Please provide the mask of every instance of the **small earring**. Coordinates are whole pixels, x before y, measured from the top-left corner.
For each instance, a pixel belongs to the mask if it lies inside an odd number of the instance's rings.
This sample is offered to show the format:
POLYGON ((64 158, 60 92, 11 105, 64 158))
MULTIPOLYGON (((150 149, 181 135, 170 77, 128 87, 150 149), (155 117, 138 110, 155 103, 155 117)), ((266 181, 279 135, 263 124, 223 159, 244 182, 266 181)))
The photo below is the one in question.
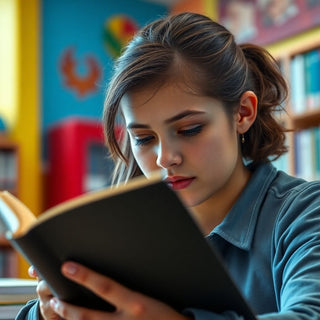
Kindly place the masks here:
POLYGON ((241 136, 241 143, 244 144, 245 142, 245 138, 243 133, 241 136))

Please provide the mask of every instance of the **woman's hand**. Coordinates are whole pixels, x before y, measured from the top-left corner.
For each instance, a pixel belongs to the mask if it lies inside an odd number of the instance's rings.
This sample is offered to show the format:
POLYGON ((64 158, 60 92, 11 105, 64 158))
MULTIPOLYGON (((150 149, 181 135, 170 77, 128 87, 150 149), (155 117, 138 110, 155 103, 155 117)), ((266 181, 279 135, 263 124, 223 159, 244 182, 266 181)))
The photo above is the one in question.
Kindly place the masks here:
POLYGON ((109 278, 95 272, 81 265, 71 262, 67 262, 62 267, 62 273, 68 278, 82 285, 112 304, 116 307, 116 311, 111 313, 88 309, 81 307, 72 305, 62 301, 55 297, 51 299, 50 304, 53 310, 64 319, 68 320, 77 319, 86 319, 95 320, 102 319, 106 320, 110 319, 115 320, 155 320, 159 319, 174 320, 186 320, 191 318, 183 316, 167 305, 161 302, 129 289, 123 286, 109 278))
POLYGON ((32 277, 37 278, 38 282, 37 289, 37 293, 39 298, 40 314, 40 319, 45 320, 61 320, 60 316, 54 312, 50 305, 50 301, 53 297, 53 295, 48 287, 46 282, 39 277, 35 270, 33 266, 31 266, 28 271, 29 275, 32 277))

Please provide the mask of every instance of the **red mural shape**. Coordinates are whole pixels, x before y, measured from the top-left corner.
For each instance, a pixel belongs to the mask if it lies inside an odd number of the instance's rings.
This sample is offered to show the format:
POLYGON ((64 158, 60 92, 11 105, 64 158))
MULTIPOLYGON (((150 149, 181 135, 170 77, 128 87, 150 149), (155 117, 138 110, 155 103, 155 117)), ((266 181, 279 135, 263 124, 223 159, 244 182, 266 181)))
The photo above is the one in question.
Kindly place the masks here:
POLYGON ((68 87, 76 91, 78 96, 82 97, 93 91, 97 90, 97 83, 100 78, 101 74, 100 66, 96 60, 93 56, 86 56, 86 64, 88 68, 87 74, 83 76, 77 73, 77 63, 74 57, 73 49, 67 49, 62 57, 61 66, 61 71, 64 77, 64 84, 68 87))

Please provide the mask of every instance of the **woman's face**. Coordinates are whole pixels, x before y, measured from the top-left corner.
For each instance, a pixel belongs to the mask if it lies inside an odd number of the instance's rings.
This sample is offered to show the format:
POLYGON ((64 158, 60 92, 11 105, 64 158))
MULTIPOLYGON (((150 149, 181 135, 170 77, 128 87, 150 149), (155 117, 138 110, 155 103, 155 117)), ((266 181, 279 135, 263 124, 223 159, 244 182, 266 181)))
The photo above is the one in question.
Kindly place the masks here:
POLYGON ((224 191, 231 182, 239 160, 238 136, 235 124, 231 123, 223 108, 222 103, 212 98, 193 94, 184 90, 178 85, 166 85, 156 89, 151 86, 127 95, 121 100, 121 106, 130 140, 132 151, 138 165, 146 177, 150 176, 152 172, 161 170, 167 182, 180 196, 187 206, 196 206, 209 199, 218 192, 224 191))

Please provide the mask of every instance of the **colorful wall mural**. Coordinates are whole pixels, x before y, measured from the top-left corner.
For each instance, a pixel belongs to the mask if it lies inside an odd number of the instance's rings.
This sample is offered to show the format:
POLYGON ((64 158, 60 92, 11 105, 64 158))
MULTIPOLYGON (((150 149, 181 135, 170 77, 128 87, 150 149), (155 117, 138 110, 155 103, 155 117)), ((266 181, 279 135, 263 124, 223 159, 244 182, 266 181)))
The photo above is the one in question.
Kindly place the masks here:
POLYGON ((42 67, 41 77, 42 81, 41 95, 42 129, 44 133, 56 123, 67 117, 79 116, 99 119, 101 117, 105 90, 115 58, 119 55, 121 50, 137 29, 147 23, 162 15, 167 14, 167 7, 161 5, 138 0, 121 0, 115 1, 95 0, 91 1, 83 0, 60 0, 56 1, 42 0, 42 37, 41 41, 42 67))

